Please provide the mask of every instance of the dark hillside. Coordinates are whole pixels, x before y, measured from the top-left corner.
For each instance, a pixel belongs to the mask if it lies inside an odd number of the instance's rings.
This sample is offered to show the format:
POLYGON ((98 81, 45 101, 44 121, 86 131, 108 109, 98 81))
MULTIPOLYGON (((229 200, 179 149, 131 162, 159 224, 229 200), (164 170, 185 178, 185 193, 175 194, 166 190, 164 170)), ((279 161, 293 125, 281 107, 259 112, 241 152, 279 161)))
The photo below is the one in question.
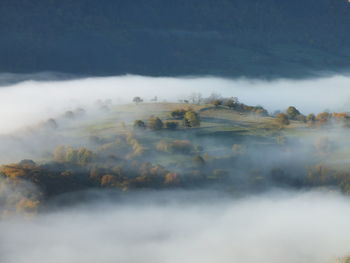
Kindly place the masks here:
POLYGON ((180 75, 203 74, 227 76, 274 77, 280 76, 293 77, 309 75, 316 71, 334 71, 345 70, 350 67, 350 4, 345 0, 303 0, 291 1, 269 0, 179 0, 175 1, 153 0, 135 0, 131 1, 109 0, 47 0, 43 1, 9 0, 2 0, 0 4, 0 71, 28 73, 43 71, 54 71, 78 74, 107 75, 128 73, 150 75, 180 75))

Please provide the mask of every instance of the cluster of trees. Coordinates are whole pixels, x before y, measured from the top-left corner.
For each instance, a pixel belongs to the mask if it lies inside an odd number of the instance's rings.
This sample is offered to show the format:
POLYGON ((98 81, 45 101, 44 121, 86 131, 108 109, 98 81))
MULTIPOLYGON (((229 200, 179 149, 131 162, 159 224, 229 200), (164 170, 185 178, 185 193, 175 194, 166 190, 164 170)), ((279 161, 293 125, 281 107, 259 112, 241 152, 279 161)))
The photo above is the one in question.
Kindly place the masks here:
POLYGON ((318 124, 322 125, 337 122, 343 124, 344 126, 348 126, 347 125, 346 121, 350 119, 349 115, 345 112, 339 113, 333 112, 335 113, 323 112, 319 113, 316 115, 312 113, 308 114, 307 116, 303 115, 300 111, 293 106, 289 106, 284 113, 278 112, 275 113, 275 116, 278 123, 284 125, 289 125, 291 120, 307 123, 311 124, 309 125, 318 124))
POLYGON ((194 111, 193 109, 189 108, 187 109, 177 109, 171 112, 170 115, 173 118, 177 120, 182 120, 184 128, 185 127, 199 127, 200 125, 200 118, 199 114, 194 111))
POLYGON ((135 120, 134 123, 134 128, 138 130, 143 130, 147 128, 152 129, 150 130, 157 131, 163 129, 164 125, 165 126, 163 122, 160 118, 155 116, 152 116, 148 119, 147 124, 145 122, 141 120, 135 120))
POLYGON ((213 94, 206 98, 205 101, 206 103, 214 105, 215 107, 224 106, 229 108, 230 109, 235 110, 240 112, 253 113, 262 116, 269 116, 268 111, 261 106, 250 106, 243 103, 240 103, 237 97, 233 97, 225 98, 218 94, 213 94))
POLYGON ((135 130, 144 130, 147 128, 154 131, 158 131, 164 128, 171 130, 175 130, 179 127, 179 123, 183 122, 182 123, 183 127, 191 128, 200 126, 200 118, 199 114, 191 109, 186 110, 184 109, 177 109, 169 113, 173 120, 162 121, 159 117, 155 116, 150 117, 147 122, 140 120, 135 120, 133 125, 135 130))
POLYGON ((162 140, 156 145, 156 149, 163 152, 174 153, 189 154, 193 152, 195 148, 189 140, 175 140, 170 142, 164 141, 166 140, 162 140))
POLYGON ((57 162, 65 162, 80 165, 86 165, 92 162, 95 156, 94 156, 93 152, 83 147, 76 149, 72 147, 68 146, 69 147, 63 146, 60 146, 56 147, 53 153, 53 160, 57 162))

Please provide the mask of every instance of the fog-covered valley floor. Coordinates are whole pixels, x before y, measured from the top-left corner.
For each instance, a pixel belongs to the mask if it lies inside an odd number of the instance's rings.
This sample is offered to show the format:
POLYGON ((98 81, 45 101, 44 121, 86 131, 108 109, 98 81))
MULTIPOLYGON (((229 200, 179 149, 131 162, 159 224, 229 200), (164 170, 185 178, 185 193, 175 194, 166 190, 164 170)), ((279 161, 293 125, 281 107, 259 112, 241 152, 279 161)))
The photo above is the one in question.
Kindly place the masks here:
POLYGON ((257 262, 276 263, 284 262, 291 263, 308 263, 333 262, 349 253, 350 231, 348 225, 350 214, 350 199, 335 193, 317 192, 272 192, 267 194, 237 199, 215 192, 170 191, 172 192, 144 192, 135 196, 120 199, 106 198, 87 204, 49 212, 45 212, 31 219, 20 219, 4 220, 0 222, 1 239, 0 248, 1 262, 8 263, 43 262, 92 262, 122 262, 129 263, 140 262, 169 263, 192 262, 234 262, 253 263, 257 262))

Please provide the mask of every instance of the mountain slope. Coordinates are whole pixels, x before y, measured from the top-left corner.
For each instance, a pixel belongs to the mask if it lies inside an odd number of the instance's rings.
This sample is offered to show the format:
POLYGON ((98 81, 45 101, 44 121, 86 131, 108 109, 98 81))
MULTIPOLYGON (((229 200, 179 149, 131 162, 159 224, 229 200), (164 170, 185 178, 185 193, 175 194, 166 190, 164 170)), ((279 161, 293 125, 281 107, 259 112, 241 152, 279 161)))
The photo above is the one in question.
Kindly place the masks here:
POLYGON ((326 71, 345 70, 350 67, 350 5, 346 0, 305 0, 291 1, 269 0, 179 0, 175 1, 153 0, 136 0, 132 1, 110 0, 50 0, 44 1, 2 0, 0 4, 0 72, 21 72, 56 71, 77 74, 107 75, 129 73, 151 75, 184 75, 201 74, 233 76, 275 77, 280 76, 293 77, 309 75, 316 71, 326 71))

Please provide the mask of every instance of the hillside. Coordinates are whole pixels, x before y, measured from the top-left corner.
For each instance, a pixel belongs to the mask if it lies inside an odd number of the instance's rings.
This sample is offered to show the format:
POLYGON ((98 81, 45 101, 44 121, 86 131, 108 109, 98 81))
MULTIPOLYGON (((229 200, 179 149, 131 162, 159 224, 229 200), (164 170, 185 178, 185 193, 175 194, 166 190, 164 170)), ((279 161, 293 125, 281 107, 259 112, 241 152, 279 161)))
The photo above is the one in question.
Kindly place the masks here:
MULTIPOLYGON (((348 130, 350 126, 350 116, 346 113, 322 113, 305 116, 294 107, 290 107, 283 113, 270 114, 261 107, 245 105, 231 98, 206 98, 202 104, 178 103, 139 102, 133 104, 115 105, 110 101, 99 101, 94 108, 70 110, 37 125, 18 132, 9 137, 0 138, 17 158, 25 156, 23 160, 18 159, 0 166, 0 187, 13 189, 14 195, 3 199, 9 213, 13 210, 32 212, 64 194, 78 194, 82 191, 98 189, 132 193, 139 190, 190 189, 212 189, 238 196, 264 192, 272 188, 278 188, 299 190, 313 188, 338 189, 346 193, 350 193, 349 150, 348 130), (22 187, 29 183, 32 187, 22 187)), ((10 157, 9 151, 0 152, 0 159, 3 161, 10 157)), ((72 202, 81 200, 72 198, 72 202)))
POLYGON ((44 1, 2 0, 0 6, 0 72, 30 73, 44 71, 51 71, 85 75, 135 74, 160 76, 181 75, 201 75, 263 77, 303 77, 330 71, 346 71, 350 65, 350 37, 348 33, 350 29, 350 4, 345 0, 300 0, 296 1, 260 0, 221 0, 217 1, 203 0, 172 1, 150 0, 121 1, 103 0, 99 1, 87 0, 56 0, 44 1))

